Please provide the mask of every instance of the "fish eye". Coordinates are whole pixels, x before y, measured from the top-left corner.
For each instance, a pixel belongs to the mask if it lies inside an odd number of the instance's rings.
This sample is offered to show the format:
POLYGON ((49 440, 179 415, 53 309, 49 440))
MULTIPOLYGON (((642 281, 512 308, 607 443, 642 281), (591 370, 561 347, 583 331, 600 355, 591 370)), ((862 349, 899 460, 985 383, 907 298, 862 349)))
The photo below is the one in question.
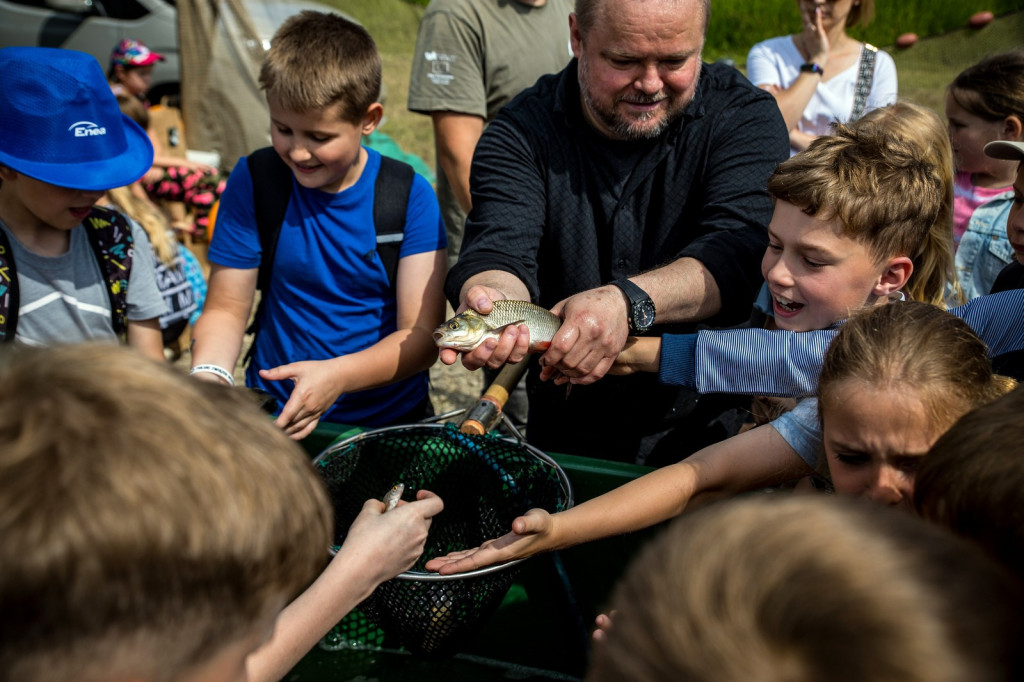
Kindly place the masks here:
POLYGON ((458 328, 458 322, 453 321, 448 324, 448 328, 452 330, 454 330, 458 328))

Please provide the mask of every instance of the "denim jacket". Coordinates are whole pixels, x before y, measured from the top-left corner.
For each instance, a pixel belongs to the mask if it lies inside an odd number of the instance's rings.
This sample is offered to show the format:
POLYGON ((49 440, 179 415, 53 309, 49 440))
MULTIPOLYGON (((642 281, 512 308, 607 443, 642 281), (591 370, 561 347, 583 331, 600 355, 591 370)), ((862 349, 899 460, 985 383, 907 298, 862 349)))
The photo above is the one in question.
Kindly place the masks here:
POLYGON ((1012 205, 1013 191, 1011 190, 994 197, 977 208, 972 215, 955 255, 955 266, 963 291, 969 300, 989 293, 1000 270, 1014 259, 1014 253, 1006 235, 1006 228, 1009 211, 1012 205))

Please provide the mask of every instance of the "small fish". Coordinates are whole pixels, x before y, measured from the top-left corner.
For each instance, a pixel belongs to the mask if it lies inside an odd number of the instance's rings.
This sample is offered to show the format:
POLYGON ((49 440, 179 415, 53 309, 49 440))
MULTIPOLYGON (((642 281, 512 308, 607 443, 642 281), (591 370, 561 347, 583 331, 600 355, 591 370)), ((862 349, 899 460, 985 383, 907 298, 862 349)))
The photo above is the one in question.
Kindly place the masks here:
POLYGON ((393 510, 398 504, 404 491, 404 483, 397 483, 390 489, 383 499, 385 506, 385 512, 393 510))
POLYGON ((449 348, 462 352, 472 351, 487 339, 498 339, 508 325, 526 324, 530 332, 529 352, 541 352, 548 348, 554 335, 562 323, 561 319, 548 310, 527 301, 516 301, 498 300, 493 302, 492 312, 486 315, 468 309, 445 322, 433 332, 433 337, 439 348, 449 348))

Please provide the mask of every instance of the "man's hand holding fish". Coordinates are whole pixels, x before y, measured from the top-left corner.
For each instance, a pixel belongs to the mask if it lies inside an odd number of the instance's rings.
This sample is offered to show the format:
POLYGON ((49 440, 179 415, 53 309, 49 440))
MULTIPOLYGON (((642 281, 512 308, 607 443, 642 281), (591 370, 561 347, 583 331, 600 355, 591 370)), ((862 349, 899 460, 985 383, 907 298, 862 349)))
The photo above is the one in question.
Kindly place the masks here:
POLYGON ((468 369, 475 370, 485 366, 497 369, 507 363, 516 363, 522 361, 530 351, 530 328, 525 324, 510 324, 502 327, 498 335, 488 334, 482 342, 472 347, 458 348, 445 345, 438 335, 445 331, 446 326, 461 315, 471 310, 484 315, 490 315, 494 308, 494 302, 509 300, 501 290, 488 286, 473 286, 467 290, 463 303, 456 312, 456 317, 446 323, 435 332, 434 337, 440 348, 440 360, 447 365, 454 364, 461 353, 463 365, 468 369))

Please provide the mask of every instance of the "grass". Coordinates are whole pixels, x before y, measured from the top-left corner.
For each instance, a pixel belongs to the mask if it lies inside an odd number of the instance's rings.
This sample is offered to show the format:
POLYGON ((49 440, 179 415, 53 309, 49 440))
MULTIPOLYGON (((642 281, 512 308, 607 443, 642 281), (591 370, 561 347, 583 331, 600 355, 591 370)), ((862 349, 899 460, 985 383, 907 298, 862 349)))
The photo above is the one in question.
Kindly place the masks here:
MULTIPOLYGON (((1024 0, 957 0, 953 2, 936 2, 932 0, 878 0, 875 20, 867 29, 854 31, 855 35, 888 51, 896 61, 901 96, 942 112, 945 86, 963 69, 989 53, 1024 47, 1024 0), (967 28, 968 17, 983 9, 998 14, 995 22, 977 31, 967 28), (905 32, 915 32, 922 38, 915 46, 901 51, 893 47, 896 36, 905 32)), ((417 155, 433 168, 435 161, 433 134, 429 117, 405 109, 416 33, 426 3, 407 0, 325 0, 364 24, 374 37, 382 54, 387 98, 385 104, 386 121, 381 130, 391 136, 406 151, 417 155)), ((723 57, 731 59, 742 69, 750 46, 763 39, 792 32, 799 20, 794 0, 713 0, 712 18, 704 56, 709 62, 723 57)))

